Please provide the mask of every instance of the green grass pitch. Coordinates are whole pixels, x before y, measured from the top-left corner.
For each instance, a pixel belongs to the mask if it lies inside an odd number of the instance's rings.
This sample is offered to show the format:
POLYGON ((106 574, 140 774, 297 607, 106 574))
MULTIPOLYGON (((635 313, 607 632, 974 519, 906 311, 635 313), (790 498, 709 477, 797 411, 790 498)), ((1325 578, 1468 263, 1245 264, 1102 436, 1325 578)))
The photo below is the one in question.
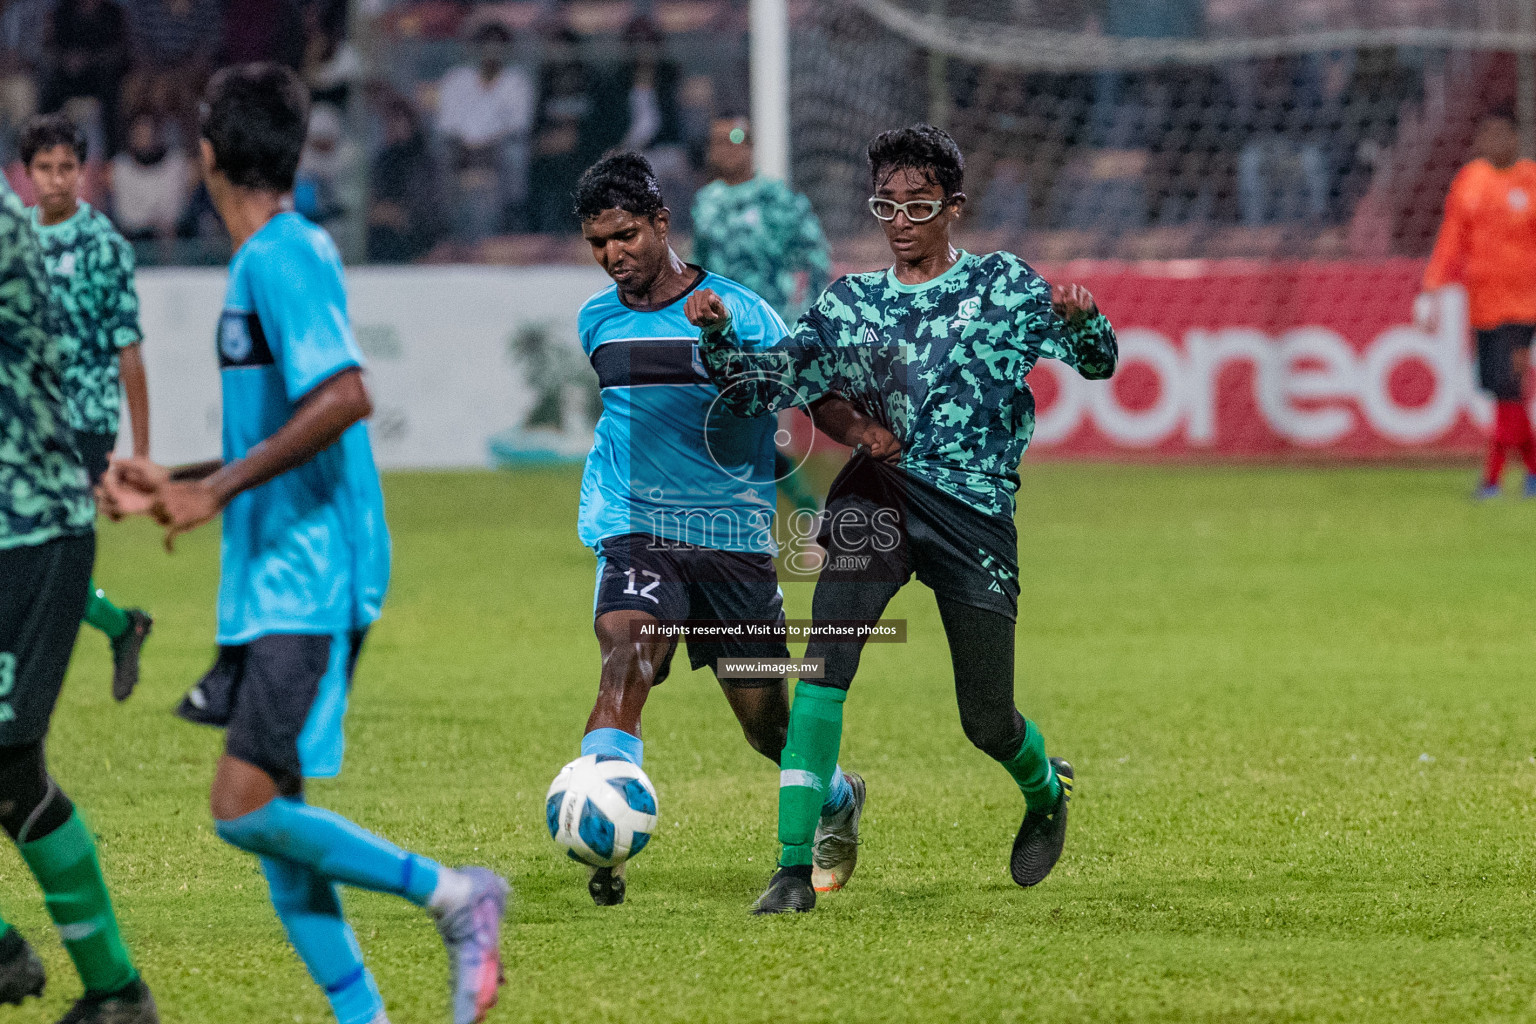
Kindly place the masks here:
MULTIPOLYGON (((1026 468, 1019 521, 1024 597, 1018 635, 1018 703, 1079 773, 1066 854, 1050 880, 1028 892, 1009 883, 1005 861, 1022 802, 1004 772, 966 744, 957 721, 947 654, 930 593, 913 584, 889 612, 910 621, 910 642, 870 648, 848 704, 843 761, 869 778, 864 850, 854 883, 804 918, 749 919, 774 857, 776 772, 744 743, 709 673, 679 672, 654 694, 646 716, 647 768, 658 786, 663 826, 631 870, 631 901, 617 910, 592 907, 578 868, 559 857, 543 826, 543 792, 559 767, 575 756, 599 665, 590 627, 593 558, 574 538, 577 473, 400 474, 386 480, 397 558, 392 596, 359 667, 342 779, 313 785, 311 798, 447 863, 488 863, 512 877, 518 898, 505 941, 509 981, 492 1021, 1386 1021, 1536 1020, 1536 848, 1531 549, 1536 503, 1468 504, 1469 471, 1414 469, 1265 469, 1038 465, 1026 468)), ((110 702, 106 641, 83 630, 49 748, 56 774, 92 818, 128 937, 170 1023, 242 1024, 329 1021, 326 1005, 283 940, 253 861, 216 840, 205 804, 219 734, 175 721, 168 709, 211 660, 217 531, 208 528, 165 557, 155 530, 144 523, 103 527, 97 579, 121 602, 147 605, 158 616, 140 692, 122 708, 110 702)), ((398 1024, 446 1020, 443 954, 428 920, 398 900, 351 891, 345 901, 398 1024)), ((0 1022, 53 1020, 79 992, 34 887, 8 844, 0 855, 0 908, 40 948, 53 978, 46 1002, 0 1013, 0 1022)), ((786 586, 791 615, 809 614, 809 584, 786 586)))

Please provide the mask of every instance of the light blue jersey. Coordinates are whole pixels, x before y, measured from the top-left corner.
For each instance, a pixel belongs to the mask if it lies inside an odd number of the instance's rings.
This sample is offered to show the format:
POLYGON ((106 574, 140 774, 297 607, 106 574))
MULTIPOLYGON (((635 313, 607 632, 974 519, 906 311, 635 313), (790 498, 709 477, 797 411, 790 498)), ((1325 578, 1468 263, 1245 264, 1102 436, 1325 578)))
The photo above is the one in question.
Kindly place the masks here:
MULTIPOLYGON (((741 419, 723 409, 698 355, 698 331, 683 316, 687 293, 660 309, 640 310, 625 305, 613 285, 586 301, 577 319, 581 344, 599 377, 603 406, 583 475, 578 533, 582 543, 595 548, 602 539, 636 532, 724 551, 776 553, 771 524, 775 507, 774 452, 775 416, 741 419)), ((772 346, 788 333, 783 321, 766 302, 744 286, 714 274, 704 274, 694 286, 713 289, 726 304, 743 344, 749 348, 772 346)))
MULTIPOLYGON (((217 640, 224 645, 243 644, 268 633, 335 634, 365 628, 379 616, 388 583, 390 549, 379 479, 365 425, 357 423, 311 461, 235 497, 224 510, 217 640)), ((295 212, 276 215, 234 254, 217 340, 223 394, 223 458, 235 461, 284 426, 308 392, 339 372, 364 364, 349 324, 341 258, 328 234, 295 212)))

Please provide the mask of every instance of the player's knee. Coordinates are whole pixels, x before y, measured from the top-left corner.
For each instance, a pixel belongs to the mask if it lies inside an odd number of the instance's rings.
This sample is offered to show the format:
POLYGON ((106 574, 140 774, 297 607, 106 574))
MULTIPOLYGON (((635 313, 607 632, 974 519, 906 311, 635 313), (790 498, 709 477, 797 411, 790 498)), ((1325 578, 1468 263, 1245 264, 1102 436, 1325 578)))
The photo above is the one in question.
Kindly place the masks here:
POLYGON ((626 691, 634 689, 646 690, 653 684, 656 674, 655 660, 650 656, 648 645, 629 642, 614 645, 604 663, 599 685, 601 689, 626 691))
POLYGON ((743 732, 751 747, 756 751, 771 760, 776 765, 780 763, 787 738, 788 723, 786 719, 781 721, 763 720, 742 723, 743 732))
POLYGON ((73 804, 46 772, 42 741, 28 744, 0 747, 0 826, 18 844, 37 840, 49 834, 69 819, 73 812, 73 804))
POLYGON ((963 711, 961 717, 962 727, 968 740, 981 751, 995 760, 1005 761, 1017 754, 1023 734, 1023 720, 1016 712, 1006 715, 967 713, 963 711))

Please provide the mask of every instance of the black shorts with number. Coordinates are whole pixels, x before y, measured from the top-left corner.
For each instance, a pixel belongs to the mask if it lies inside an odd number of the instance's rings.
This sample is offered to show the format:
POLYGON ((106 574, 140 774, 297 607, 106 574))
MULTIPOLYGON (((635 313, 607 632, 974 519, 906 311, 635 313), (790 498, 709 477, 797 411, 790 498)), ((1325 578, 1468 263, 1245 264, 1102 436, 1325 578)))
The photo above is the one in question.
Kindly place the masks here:
POLYGON ((0 550, 0 747, 32 743, 44 737, 64 679, 86 603, 95 549, 95 533, 85 533, 38 544, 0 550))
MULTIPOLYGON (((698 621, 783 623, 782 596, 772 558, 769 554, 719 551, 637 533, 608 538, 599 542, 597 583, 594 598, 594 620, 611 611, 628 610, 645 612, 664 622, 698 621)), ((755 641, 734 639, 714 640, 687 640, 691 668, 713 667, 718 658, 789 658, 789 650, 783 639, 755 641)), ((780 685, 777 678, 726 679, 732 687, 780 685)), ((675 642, 656 672, 655 684, 661 683, 668 674, 675 642)))
POLYGON ((1529 324, 1508 324, 1476 332, 1479 385, 1499 401, 1522 401, 1520 382, 1515 374, 1513 360, 1516 352, 1530 349, 1536 326, 1529 324))
POLYGON ((818 582, 868 583, 897 589, 914 575, 937 594, 961 604, 996 612, 1016 620, 1019 583, 1016 529, 1012 518, 983 512, 899 468, 857 453, 830 486, 818 541, 828 554, 818 582))
MULTIPOLYGON (((339 684, 349 689, 366 630, 333 636, 326 634, 269 634, 240 645, 221 646, 214 665, 185 696, 176 713, 187 721, 226 728, 225 753, 266 771, 284 795, 300 794, 307 771, 298 745, 330 670, 345 673, 339 684), (333 645, 338 642, 348 645, 343 657, 333 658, 333 645)), ((340 729, 339 717, 333 728, 340 729)))
POLYGON ((77 432, 75 436, 76 444, 88 473, 90 483, 93 488, 99 483, 108 468, 110 456, 116 447, 117 438, 115 434, 83 432, 77 432))

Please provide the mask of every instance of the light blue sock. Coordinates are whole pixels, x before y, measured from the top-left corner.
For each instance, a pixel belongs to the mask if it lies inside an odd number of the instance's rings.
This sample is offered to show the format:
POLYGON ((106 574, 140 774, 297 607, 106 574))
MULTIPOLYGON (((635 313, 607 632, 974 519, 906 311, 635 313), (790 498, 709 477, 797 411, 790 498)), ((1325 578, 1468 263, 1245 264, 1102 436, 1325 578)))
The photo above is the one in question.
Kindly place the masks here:
POLYGON ((217 834, 229 844, 256 855, 291 861, 325 878, 360 888, 401 896, 420 906, 426 906, 438 882, 442 865, 401 848, 328 810, 308 805, 298 798, 278 797, 256 810, 235 819, 216 823, 217 834))
POLYGON ((643 767, 643 741, 638 737, 615 728, 600 728, 587 733, 583 738, 581 744, 581 754, 585 756, 594 754, 619 757, 631 762, 638 767, 643 767))
POLYGON ((852 790, 841 769, 838 765, 833 773, 821 811, 821 818, 829 817, 843 810, 853 798, 852 790))
POLYGON ((339 1024, 369 1024, 384 1012, 384 1004, 376 982, 363 963, 360 947, 353 931, 344 918, 335 884, 298 864, 263 856, 260 860, 268 882, 272 903, 294 948, 317 984, 323 989, 339 1024))

